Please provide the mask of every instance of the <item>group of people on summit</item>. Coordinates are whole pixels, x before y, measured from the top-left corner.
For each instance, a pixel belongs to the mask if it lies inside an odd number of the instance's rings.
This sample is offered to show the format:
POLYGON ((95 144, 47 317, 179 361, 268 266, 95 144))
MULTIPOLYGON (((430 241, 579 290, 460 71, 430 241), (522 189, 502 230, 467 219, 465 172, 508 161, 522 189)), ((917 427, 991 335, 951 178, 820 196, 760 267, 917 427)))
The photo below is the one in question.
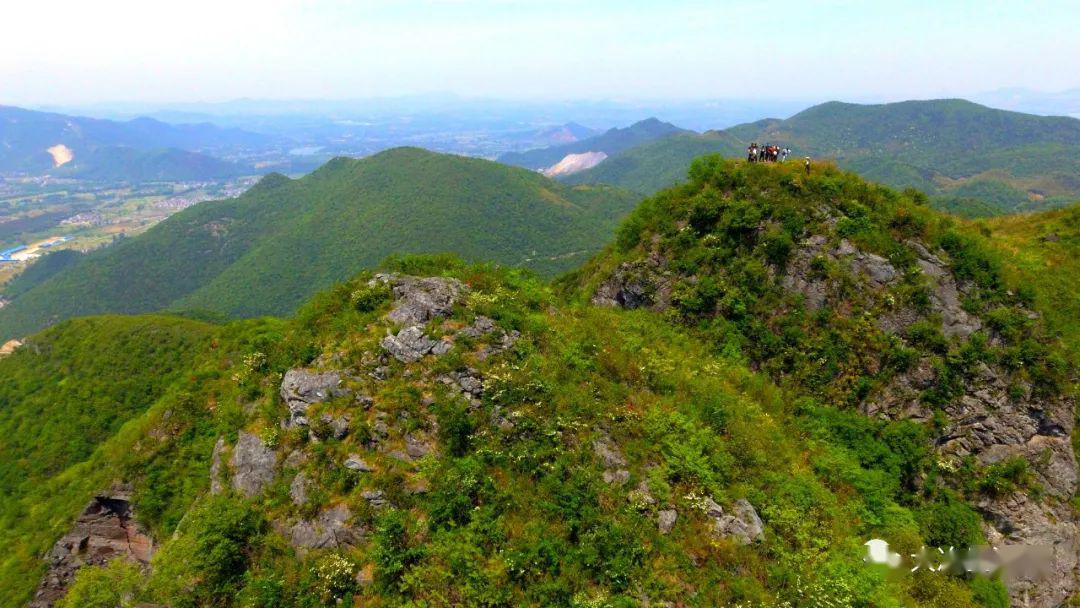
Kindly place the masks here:
POLYGON ((756 143, 751 143, 748 147, 748 162, 785 162, 791 152, 790 148, 782 148, 778 146, 767 144, 762 146, 756 143))

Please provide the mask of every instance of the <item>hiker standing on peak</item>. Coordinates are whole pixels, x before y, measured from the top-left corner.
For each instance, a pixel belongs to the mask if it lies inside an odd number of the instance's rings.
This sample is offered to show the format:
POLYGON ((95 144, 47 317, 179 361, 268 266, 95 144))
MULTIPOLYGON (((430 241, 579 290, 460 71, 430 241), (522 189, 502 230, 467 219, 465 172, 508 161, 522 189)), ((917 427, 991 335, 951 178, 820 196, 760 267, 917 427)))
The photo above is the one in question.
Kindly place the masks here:
POLYGON ((748 162, 755 162, 757 154, 757 144, 752 142, 748 148, 748 156, 747 158, 748 162))
POLYGON ((810 175, 811 165, 811 160, 809 156, 806 156, 804 162, 804 167, 806 175, 810 175))

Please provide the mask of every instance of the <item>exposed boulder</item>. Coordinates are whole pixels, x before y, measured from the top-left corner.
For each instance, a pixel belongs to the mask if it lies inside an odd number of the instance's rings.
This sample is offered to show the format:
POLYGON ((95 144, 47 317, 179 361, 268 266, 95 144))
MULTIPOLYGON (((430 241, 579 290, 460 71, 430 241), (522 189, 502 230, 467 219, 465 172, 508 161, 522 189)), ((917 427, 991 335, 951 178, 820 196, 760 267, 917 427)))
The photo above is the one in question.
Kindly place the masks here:
POLYGON ((234 471, 232 482, 233 487, 248 497, 253 497, 261 493, 276 477, 276 456, 275 451, 268 447, 256 436, 244 431, 240 431, 237 443, 233 451, 232 464, 234 471))
POLYGON ((677 511, 674 509, 665 509, 658 512, 658 528, 661 534, 668 534, 673 529, 678 517, 677 511))
POLYGON ((406 454, 412 459, 419 459, 428 455, 434 448, 431 441, 421 435, 410 433, 405 436, 406 450, 406 454))
POLYGON ((372 283, 381 282, 390 285, 395 299, 394 307, 386 317, 391 321, 406 326, 421 325, 435 318, 440 318, 449 315, 462 294, 466 291, 466 287, 455 279, 440 277, 427 277, 423 278, 381 274, 372 279, 372 283))
POLYGON ((295 426, 304 426, 308 425, 307 412, 310 405, 327 401, 333 398, 349 394, 348 390, 341 388, 341 375, 337 372, 317 373, 302 369, 290 369, 284 375, 280 390, 280 396, 289 409, 290 417, 284 424, 288 428, 295 426))
POLYGON ((130 502, 130 488, 126 486, 115 486, 109 491, 94 497, 75 522, 70 532, 57 542, 47 556, 48 568, 33 599, 28 606, 32 608, 49 608, 65 594, 78 569, 86 565, 102 566, 115 559, 126 559, 143 567, 148 566, 153 552, 153 542, 147 531, 138 524, 134 517, 130 502))
POLYGON ((746 499, 740 499, 735 502, 732 514, 726 514, 722 508, 711 498, 705 498, 705 514, 712 520, 714 534, 720 537, 733 538, 738 544, 747 545, 764 538, 764 527, 754 507, 746 499))
POLYGON ((361 493, 361 495, 370 506, 374 508, 380 508, 386 506, 388 502, 383 491, 381 490, 368 490, 361 493))

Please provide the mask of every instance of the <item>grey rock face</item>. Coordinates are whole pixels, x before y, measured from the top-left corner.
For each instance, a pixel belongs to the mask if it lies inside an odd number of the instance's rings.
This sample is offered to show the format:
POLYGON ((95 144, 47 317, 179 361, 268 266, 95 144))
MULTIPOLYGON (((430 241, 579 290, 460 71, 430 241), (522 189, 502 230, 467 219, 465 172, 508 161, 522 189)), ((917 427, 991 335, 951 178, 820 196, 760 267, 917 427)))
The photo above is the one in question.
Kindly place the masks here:
POLYGON ((148 566, 153 552, 153 542, 148 533, 135 520, 130 503, 130 488, 126 486, 115 486, 109 491, 96 496, 81 513, 70 531, 53 546, 46 559, 48 568, 30 604, 30 608, 49 608, 65 594, 78 569, 86 565, 103 566, 115 559, 126 559, 144 568, 148 566))
POLYGON ((300 520, 284 531, 290 542, 295 547, 306 549, 328 549, 346 547, 355 545, 363 536, 363 531, 352 527, 347 523, 352 514, 346 505, 338 505, 323 511, 313 520, 300 520))
POLYGON ((666 509, 660 511, 658 514, 658 529, 663 534, 668 534, 673 529, 678 517, 677 511, 673 509, 666 509))
POLYGON ((720 537, 733 538, 738 544, 747 545, 764 538, 764 527, 754 507, 744 499, 737 500, 734 505, 732 514, 726 514, 722 508, 711 498, 706 498, 706 515, 712 519, 714 534, 720 537))
POLYGON ((443 277, 433 277, 421 278, 408 276, 378 275, 372 280, 386 283, 391 286, 395 300, 395 305, 387 317, 391 321, 408 326, 421 325, 435 318, 440 318, 449 315, 462 294, 466 291, 465 286, 457 280, 443 277))
MULTIPOLYGON (((1052 547, 1049 575, 1046 579, 1022 578, 1008 584, 1014 605, 1047 608, 1056 607, 1073 593, 1080 578, 1079 554, 1080 524, 1065 504, 1075 493, 1078 484, 1076 460, 1069 441, 1074 424, 1073 403, 1070 399, 1037 400, 1028 391, 1016 396, 1010 394, 1008 374, 997 366, 980 364, 965 382, 962 395, 943 409, 948 421, 936 441, 938 452, 954 459, 973 456, 984 466, 1018 455, 1028 461, 1036 481, 1048 496, 1039 502, 1024 493, 981 501, 977 506, 986 519, 985 530, 990 541, 997 545, 1040 545, 1052 547)), ((895 378, 879 397, 864 406, 864 413, 892 419, 929 419, 931 412, 918 401, 918 395, 934 382, 934 374, 927 364, 921 363, 915 369, 895 378)))
POLYGON ((338 372, 315 373, 302 369, 291 369, 285 373, 280 390, 280 396, 289 409, 291 415, 284 425, 288 428, 295 426, 303 426, 308 424, 307 415, 308 407, 312 404, 324 402, 336 397, 348 394, 347 390, 340 388, 341 376, 338 372))
POLYGON ((388 334, 381 342, 381 346, 394 357, 404 363, 411 363, 419 360, 429 354, 439 355, 444 354, 450 350, 452 344, 446 341, 437 341, 425 335, 421 326, 412 326, 401 329, 396 335, 388 334))
POLYGON ((248 497, 252 497, 261 493, 276 477, 276 453, 268 447, 256 436, 240 430, 238 441, 233 451, 232 464, 234 471, 232 481, 233 487, 248 497))

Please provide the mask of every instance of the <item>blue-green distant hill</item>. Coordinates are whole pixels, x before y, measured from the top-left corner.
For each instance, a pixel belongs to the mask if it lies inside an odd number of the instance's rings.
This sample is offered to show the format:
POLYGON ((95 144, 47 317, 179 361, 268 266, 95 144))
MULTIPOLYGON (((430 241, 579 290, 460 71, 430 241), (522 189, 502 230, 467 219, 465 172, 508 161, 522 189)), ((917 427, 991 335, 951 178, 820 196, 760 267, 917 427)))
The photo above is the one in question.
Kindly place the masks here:
POLYGON ((67 262, 16 284, 12 302, 0 311, 0 336, 19 336, 72 316, 113 312, 132 313, 169 309, 197 309, 238 316, 288 313, 317 291, 375 265, 391 254, 450 252, 466 258, 527 267, 549 276, 579 264, 608 242, 618 222, 638 200, 634 194, 608 186, 566 186, 534 172, 489 161, 435 153, 413 148, 399 148, 360 160, 338 158, 298 181, 272 173, 238 199, 200 204, 175 215, 141 235, 67 262))

